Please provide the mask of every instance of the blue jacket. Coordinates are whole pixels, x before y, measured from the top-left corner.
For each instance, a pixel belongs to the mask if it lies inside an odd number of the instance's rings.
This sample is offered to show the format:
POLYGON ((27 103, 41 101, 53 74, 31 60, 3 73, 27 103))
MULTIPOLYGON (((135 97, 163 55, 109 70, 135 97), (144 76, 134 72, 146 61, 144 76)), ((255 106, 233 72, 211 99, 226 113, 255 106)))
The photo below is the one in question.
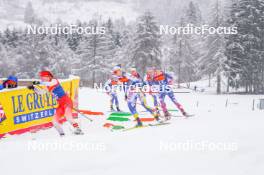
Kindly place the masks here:
POLYGON ((0 90, 3 90, 4 88, 3 84, 0 84, 0 90))
POLYGON ((7 80, 10 80, 15 82, 18 83, 18 80, 16 76, 11 76, 13 75, 9 76, 7 80))

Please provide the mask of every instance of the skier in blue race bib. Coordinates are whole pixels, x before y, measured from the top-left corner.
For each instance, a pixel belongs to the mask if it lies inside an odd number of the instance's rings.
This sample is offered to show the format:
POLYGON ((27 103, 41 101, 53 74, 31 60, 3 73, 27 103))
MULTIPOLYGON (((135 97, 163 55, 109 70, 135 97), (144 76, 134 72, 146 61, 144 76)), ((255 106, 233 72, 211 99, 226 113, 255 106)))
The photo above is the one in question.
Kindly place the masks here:
POLYGON ((129 110, 134 117, 137 122, 136 128, 137 127, 139 127, 143 125, 140 118, 138 113, 136 109, 137 101, 139 99, 141 105, 158 121, 160 121, 159 116, 156 112, 156 110, 151 108, 147 105, 145 95, 142 91, 141 89, 144 84, 144 83, 139 74, 136 70, 135 68, 131 68, 128 75, 128 73, 126 73, 122 72, 121 69, 116 72, 116 76, 120 77, 119 78, 119 81, 125 84, 125 88, 124 86, 125 91, 125 95, 129 110))
MULTIPOLYGON (((119 80, 118 82, 118 77, 116 76, 112 73, 111 77, 110 78, 105 84, 104 88, 106 92, 110 97, 110 110, 113 111, 114 111, 114 104, 116 108, 116 111, 120 112, 121 111, 119 107, 119 102, 117 94, 118 86, 119 80)), ((115 71, 114 69, 113 72, 115 71)))
POLYGON ((156 81, 154 81, 153 77, 155 69, 155 68, 152 67, 147 69, 147 72, 144 78, 144 81, 148 87, 148 91, 147 93, 152 96, 153 100, 154 106, 159 115, 160 115, 159 108, 159 104, 158 100, 159 96, 159 83, 156 81))
POLYGON ((171 75, 160 70, 155 70, 153 76, 153 81, 154 81, 159 84, 160 88, 159 97, 161 107, 166 119, 169 120, 171 117, 171 115, 168 110, 165 101, 165 97, 168 96, 178 109, 179 109, 183 116, 187 117, 189 116, 186 112, 183 107, 177 100, 174 94, 173 90, 171 86, 173 85, 173 78, 171 75))

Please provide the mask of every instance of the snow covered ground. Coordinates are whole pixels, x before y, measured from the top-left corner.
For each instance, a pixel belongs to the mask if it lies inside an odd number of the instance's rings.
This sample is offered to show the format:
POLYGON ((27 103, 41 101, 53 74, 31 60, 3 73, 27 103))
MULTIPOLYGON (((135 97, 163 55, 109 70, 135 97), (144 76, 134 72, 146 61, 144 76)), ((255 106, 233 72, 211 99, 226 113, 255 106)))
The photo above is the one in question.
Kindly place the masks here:
MULTIPOLYGON (((264 111, 261 111, 256 108, 252 111, 253 98, 257 104, 257 99, 264 98, 264 96, 223 95, 219 96, 200 93, 189 93, 187 94, 176 94, 178 99, 186 108, 188 112, 197 114, 191 118, 185 119, 180 117, 172 118, 170 125, 155 127, 148 127, 125 132, 119 131, 112 132, 102 126, 106 121, 106 117, 95 117, 92 123, 83 118, 80 121, 85 134, 84 136, 75 136, 71 134, 69 125, 65 124, 64 126, 67 136, 63 138, 58 137, 56 130, 52 129, 41 131, 35 134, 26 134, 19 136, 8 137, 0 141, 1 174, 11 175, 15 174, 36 175, 53 175, 57 174, 70 175, 115 175, 124 174, 128 175, 143 174, 157 175, 162 174, 170 175, 174 174, 189 175, 197 174, 198 175, 245 175, 250 174, 254 175, 263 174, 264 168, 264 142, 263 137, 264 129, 263 125, 264 119, 264 111)), ((108 96, 100 92, 85 88, 80 90, 80 108, 86 108, 96 111, 101 111, 105 112, 109 110, 108 96)), ((126 105, 122 101, 121 109, 127 111, 126 105)), ((170 109, 174 106, 168 102, 170 109)))

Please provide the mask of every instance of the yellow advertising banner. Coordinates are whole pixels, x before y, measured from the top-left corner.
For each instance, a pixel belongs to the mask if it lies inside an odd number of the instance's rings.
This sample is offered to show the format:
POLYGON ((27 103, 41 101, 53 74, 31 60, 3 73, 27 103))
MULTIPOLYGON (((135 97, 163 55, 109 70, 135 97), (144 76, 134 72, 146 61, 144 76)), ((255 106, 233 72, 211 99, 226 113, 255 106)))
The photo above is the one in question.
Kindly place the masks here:
MULTIPOLYGON (((16 89, 12 89, 0 91, 0 137, 8 133, 13 135, 14 134, 19 134, 30 131, 31 129, 36 128, 48 127, 52 126, 51 121, 57 107, 57 103, 55 97, 50 94, 37 95, 34 91, 24 88, 18 88, 16 89)), ((78 97, 79 81, 79 77, 75 77, 67 80, 60 81, 66 93, 70 96, 74 103, 74 108, 78 108, 78 97)))

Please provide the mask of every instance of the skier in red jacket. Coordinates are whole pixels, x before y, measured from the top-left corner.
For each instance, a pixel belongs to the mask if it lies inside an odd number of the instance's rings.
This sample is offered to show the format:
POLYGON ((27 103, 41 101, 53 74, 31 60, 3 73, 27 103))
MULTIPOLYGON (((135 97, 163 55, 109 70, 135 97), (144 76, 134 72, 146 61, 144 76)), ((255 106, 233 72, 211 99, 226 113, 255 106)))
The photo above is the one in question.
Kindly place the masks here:
POLYGON ((74 134, 79 135, 83 134, 83 133, 79 126, 77 122, 74 121, 72 113, 73 107, 73 103, 71 99, 65 92, 63 88, 57 79, 55 78, 54 77, 52 73, 48 71, 42 71, 38 74, 41 80, 41 82, 33 82, 33 85, 28 88, 31 89, 35 89, 37 93, 43 94, 44 93, 50 93, 56 98, 58 105, 57 109, 56 107, 56 112, 54 117, 53 115, 53 121, 52 121, 54 126, 61 136, 64 136, 65 134, 60 123, 60 121, 61 117, 65 116, 68 122, 72 123, 71 124, 74 128, 74 134), (35 86, 39 85, 38 84, 46 86, 44 88, 42 87, 40 88, 35 86))

